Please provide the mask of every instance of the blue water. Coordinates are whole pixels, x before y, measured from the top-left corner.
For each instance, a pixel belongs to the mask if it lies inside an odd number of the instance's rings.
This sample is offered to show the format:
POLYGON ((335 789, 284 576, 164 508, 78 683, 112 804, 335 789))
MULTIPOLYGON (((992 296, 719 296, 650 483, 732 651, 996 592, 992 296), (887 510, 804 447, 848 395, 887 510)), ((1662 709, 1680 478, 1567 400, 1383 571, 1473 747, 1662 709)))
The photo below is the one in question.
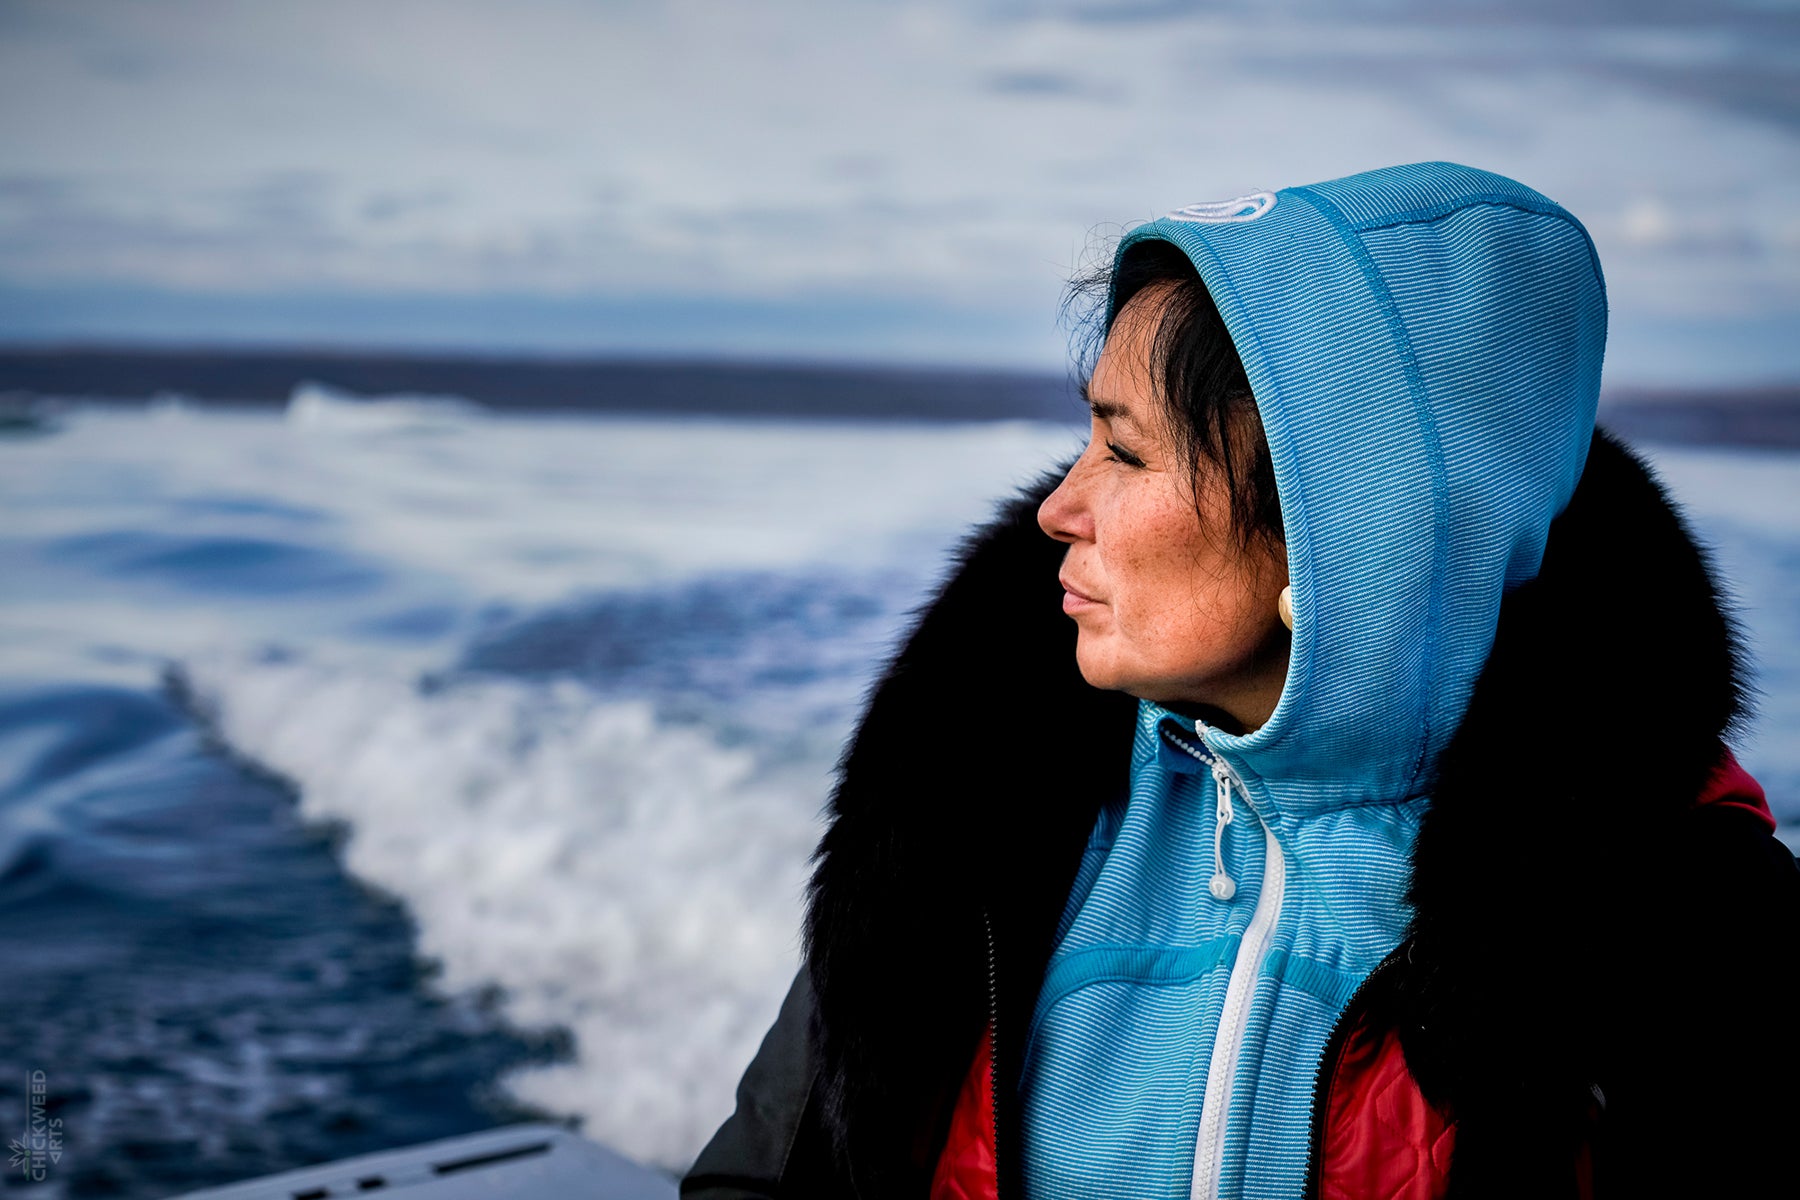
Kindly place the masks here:
POLYGON ((8 926, 7 1021, 0 1028, 0 1111, 22 1126, 26 1107, 24 1069, 46 1070, 54 1113, 67 1128, 65 1156, 38 1191, 76 1195, 162 1195, 181 1187, 490 1125, 527 1111, 493 1092, 492 1079, 507 1068, 568 1055, 567 1037, 510 1030, 478 996, 436 997, 425 986, 410 917, 397 901, 347 877, 333 853, 334 831, 302 824, 284 787, 234 761, 165 696, 139 690, 79 685, 10 692, 0 702, 9 787, 0 796, 8 833, 0 902, 8 926))
POLYGON ((950 428, 483 418, 381 409, 248 414, 96 409, 73 413, 58 431, 0 443, 0 911, 8 922, 8 1020, 0 1029, 0 1130, 26 1125, 28 1072, 43 1070, 65 1150, 38 1184, 8 1172, 4 1186, 43 1196, 152 1196, 533 1117, 568 1120, 644 1159, 678 1169, 729 1108, 731 1088, 792 974, 800 883, 834 756, 871 674, 963 527, 1072 442, 1066 429, 1012 424, 950 428))
MULTIPOLYGON (((870 679, 966 524, 1076 443, 1068 429, 1034 424, 871 426, 512 417, 317 406, 294 415, 86 409, 49 434, 0 440, 0 914, 6 921, 8 1021, 0 1026, 0 1133, 25 1128, 28 1071, 43 1070, 65 1150, 37 1184, 9 1171, 4 1188, 35 1196, 153 1196, 535 1116, 566 1120, 642 1159, 678 1170, 731 1107, 731 1088, 773 1014, 795 961, 801 886, 835 756, 870 679)), ((1762 659, 1763 716, 1743 754, 1793 831, 1800 814, 1800 457, 1740 452, 1655 451, 1733 580, 1762 659)))

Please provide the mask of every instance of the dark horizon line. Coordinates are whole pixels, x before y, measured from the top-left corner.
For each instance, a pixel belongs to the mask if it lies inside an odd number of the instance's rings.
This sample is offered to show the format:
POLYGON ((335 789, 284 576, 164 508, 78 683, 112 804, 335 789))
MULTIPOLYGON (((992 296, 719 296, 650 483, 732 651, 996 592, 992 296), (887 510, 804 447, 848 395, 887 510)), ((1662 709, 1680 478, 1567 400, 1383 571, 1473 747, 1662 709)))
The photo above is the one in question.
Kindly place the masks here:
POLYGON ((154 348, 91 345, 0 347, 0 394, 137 401, 171 393, 205 402, 267 406, 284 403, 301 383, 317 383, 365 397, 401 394, 453 395, 500 411, 568 411, 684 415, 840 416, 940 420, 1040 419, 1066 422, 1084 412, 1070 374, 946 366, 608 356, 579 358, 496 354, 468 355, 340 348, 324 351, 232 347, 154 348))
POLYGON ((10 339, 0 334, 0 362, 16 357, 108 357, 179 358, 203 356, 256 359, 279 358, 314 358, 325 361, 377 359, 381 360, 535 366, 687 366, 753 370, 842 371, 859 373, 979 375, 1030 378, 1063 378, 1073 370, 1018 365, 909 358, 778 354, 765 356, 737 351, 633 351, 514 347, 460 349, 433 343, 362 344, 313 341, 191 341, 76 338, 60 339, 10 339))
MULTIPOLYGON (((147 362, 196 359, 255 362, 306 360, 330 364, 384 363, 429 366, 539 369, 667 369, 783 374, 989 378, 1054 383, 1076 388, 1073 366, 1058 370, 1010 365, 850 357, 775 355, 766 357, 742 353, 582 351, 518 348, 457 350, 437 345, 371 345, 304 342, 191 341, 70 339, 62 340, 10 340, 0 337, 0 392, 19 389, 7 383, 19 361, 137 359, 147 362)), ((1708 386, 1627 381, 1603 385, 1601 403, 1687 401, 1800 403, 1799 376, 1708 386)))

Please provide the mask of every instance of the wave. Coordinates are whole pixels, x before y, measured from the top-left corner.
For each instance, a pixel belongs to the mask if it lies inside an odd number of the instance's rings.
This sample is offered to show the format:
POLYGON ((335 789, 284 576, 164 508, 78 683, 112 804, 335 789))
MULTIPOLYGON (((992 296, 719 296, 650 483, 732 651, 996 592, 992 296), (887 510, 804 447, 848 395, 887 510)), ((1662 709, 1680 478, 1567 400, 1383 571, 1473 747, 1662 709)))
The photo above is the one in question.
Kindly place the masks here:
POLYGON ((672 1170, 684 1168, 728 1112, 734 1084, 771 1020, 798 960, 797 932, 807 856, 817 839, 827 763, 761 765, 750 750, 723 745, 704 728, 661 722, 647 701, 606 700, 576 681, 470 677, 422 682, 358 664, 270 651, 189 658, 175 672, 176 690, 232 752, 292 782, 304 817, 345 827, 344 862, 354 875, 401 898, 418 920, 420 953, 441 963, 440 985, 449 992, 499 986, 504 1016, 522 1027, 564 1026, 574 1034, 575 1061, 515 1073, 505 1084, 523 1102, 579 1117, 592 1136, 672 1170))
POLYGON ((339 433, 435 432, 459 428, 485 413, 485 408, 460 396, 405 393, 367 397, 308 380, 293 387, 285 411, 287 422, 297 427, 339 433))

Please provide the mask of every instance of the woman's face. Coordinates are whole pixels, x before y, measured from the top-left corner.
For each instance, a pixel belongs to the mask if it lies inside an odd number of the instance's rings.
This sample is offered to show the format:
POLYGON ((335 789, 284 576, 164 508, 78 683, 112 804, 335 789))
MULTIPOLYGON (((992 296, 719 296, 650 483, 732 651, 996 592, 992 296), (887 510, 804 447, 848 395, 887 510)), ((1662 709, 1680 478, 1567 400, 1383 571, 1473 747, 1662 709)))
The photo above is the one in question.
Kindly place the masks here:
POLYGON ((1052 537, 1069 545, 1059 578, 1065 589, 1063 607, 1079 626, 1078 665, 1089 684, 1156 701, 1203 705, 1221 711, 1241 732, 1259 727, 1271 716, 1285 680, 1290 639, 1276 609, 1279 592, 1288 583, 1285 556, 1278 551, 1241 549, 1230 528, 1228 495, 1214 473, 1202 468, 1198 489, 1170 432, 1151 377, 1150 348, 1170 285, 1153 285, 1134 296, 1117 317, 1090 380, 1091 438, 1084 452, 1039 510, 1039 525, 1052 537))

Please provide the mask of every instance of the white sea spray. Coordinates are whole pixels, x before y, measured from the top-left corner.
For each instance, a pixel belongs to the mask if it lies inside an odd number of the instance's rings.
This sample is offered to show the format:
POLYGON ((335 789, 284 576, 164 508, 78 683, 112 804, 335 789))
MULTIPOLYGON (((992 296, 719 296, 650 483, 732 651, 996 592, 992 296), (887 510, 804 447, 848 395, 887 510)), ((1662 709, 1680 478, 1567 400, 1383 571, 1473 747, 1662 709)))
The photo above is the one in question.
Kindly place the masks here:
POLYGON ((210 655, 188 662, 184 682, 220 737, 237 753, 292 782, 305 817, 345 824, 344 863, 353 874, 401 898, 419 922, 419 952, 443 965, 439 986, 450 991, 498 985, 506 1017, 525 1027, 563 1026, 575 1033, 577 1059, 567 1065, 529 1070, 510 1082, 521 1099, 582 1117, 591 1135, 664 1165, 678 1166, 727 1112, 735 1075, 750 1058, 796 965, 801 889, 826 785, 823 770, 759 772, 753 752, 721 746, 702 729, 660 726, 647 702, 601 702, 579 683, 479 679, 425 691, 406 679, 341 662, 329 664, 281 657, 210 655))

